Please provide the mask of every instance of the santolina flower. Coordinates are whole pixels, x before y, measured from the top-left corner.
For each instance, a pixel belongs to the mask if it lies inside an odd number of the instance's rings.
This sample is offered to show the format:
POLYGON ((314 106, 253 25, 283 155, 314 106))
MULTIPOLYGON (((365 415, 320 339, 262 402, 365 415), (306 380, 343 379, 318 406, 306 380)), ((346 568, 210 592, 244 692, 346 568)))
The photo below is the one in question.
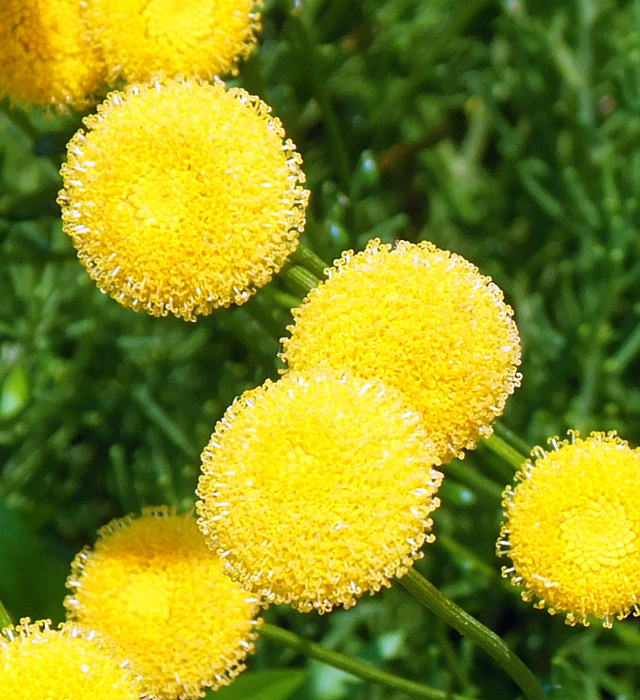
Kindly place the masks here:
POLYGON ((423 416, 425 428, 443 462, 463 456, 462 449, 474 447, 481 435, 487 436, 492 432, 491 421, 502 413, 506 399, 519 384, 520 343, 511 308, 505 304, 500 289, 463 258, 425 242, 414 245, 400 240, 393 249, 374 238, 362 253, 345 252, 329 272, 328 280, 312 291, 294 314, 291 337, 283 340, 282 358, 293 371, 321 364, 336 368, 347 368, 364 378, 377 377, 406 394, 409 401, 423 416))
POLYGON ((69 619, 87 624, 109 636, 119 645, 141 676, 144 690, 152 697, 166 700, 195 698, 204 695, 203 688, 227 685, 244 667, 244 659, 251 650, 258 607, 255 600, 224 574, 219 558, 209 551, 192 515, 178 515, 167 507, 145 508, 140 518, 128 517, 113 521, 98 532, 98 539, 93 549, 86 548, 75 557, 67 586, 74 592, 64 600, 69 619))
POLYGON ((521 588, 524 600, 537 599, 536 608, 547 607, 550 613, 565 612, 567 624, 581 623, 588 626, 588 615, 601 619, 605 627, 611 627, 614 615, 621 619, 631 612, 640 615, 640 503, 637 496, 640 483, 640 450, 631 448, 614 433, 594 433, 582 440, 576 432, 570 432, 570 440, 550 439, 553 451, 547 452, 537 447, 516 478, 520 483, 513 489, 507 487, 504 496, 505 518, 497 548, 498 554, 510 556, 514 566, 503 568, 503 576, 510 576, 513 583, 521 588))
POLYGON ((31 623, 27 617, 18 625, 6 628, 0 632, 0 676, 3 700, 42 700, 46 699, 83 700, 139 700, 141 691, 136 679, 128 669, 128 665, 117 652, 113 644, 84 627, 68 623, 63 624, 57 629, 51 629, 49 619, 31 623))
POLYGON ((227 573, 246 588, 261 595, 264 603, 289 603, 301 611, 328 611, 340 603, 348 609, 364 591, 376 592, 392 578, 402 576, 421 554, 422 543, 432 541, 430 514, 440 503, 434 496, 442 477, 433 467, 437 459, 420 424, 420 417, 406 406, 403 397, 377 380, 364 381, 329 371, 286 374, 278 383, 270 382, 237 398, 220 422, 202 456, 202 473, 197 491, 199 524, 212 549, 220 553, 227 573))
POLYGON ((302 189, 301 159, 290 140, 283 143, 282 123, 269 115, 269 106, 240 89, 227 90, 219 80, 214 85, 179 80, 135 86, 111 94, 95 115, 84 120, 89 133, 79 131, 68 145, 68 163, 61 168, 65 189, 60 192, 64 229, 72 238, 80 259, 99 287, 124 305, 160 316, 169 312, 189 320, 216 307, 244 303, 257 288, 267 283, 294 249, 303 226, 308 192, 302 189))
POLYGON ((101 46, 113 80, 123 78, 129 82, 139 81, 144 82, 161 76, 172 77, 179 75, 207 79, 237 72, 238 62, 249 54, 256 41, 255 35, 260 26, 260 16, 258 10, 262 3, 251 0, 191 0, 179 3, 174 0, 89 0, 87 14, 94 38, 101 46))
POLYGON ((87 103, 87 99, 105 80, 106 68, 96 47, 89 39, 87 28, 81 15, 82 4, 76 0, 3 0, 0 16, 0 90, 15 99, 28 101, 40 105, 81 107, 87 103))

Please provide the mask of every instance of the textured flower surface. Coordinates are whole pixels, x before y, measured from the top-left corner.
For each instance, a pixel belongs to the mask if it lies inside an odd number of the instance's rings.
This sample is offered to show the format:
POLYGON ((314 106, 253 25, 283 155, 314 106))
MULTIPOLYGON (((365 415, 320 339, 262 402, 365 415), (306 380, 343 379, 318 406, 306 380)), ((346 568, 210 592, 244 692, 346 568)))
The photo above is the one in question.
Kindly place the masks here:
POLYGON ((87 14, 94 39, 101 45, 112 79, 123 78, 129 82, 139 81, 143 82, 160 77, 173 77, 180 75, 205 79, 236 73, 238 62, 249 54, 255 43, 260 24, 259 6, 254 0, 190 0, 184 3, 177 0, 89 0, 87 14))
POLYGON ((261 595, 264 603, 285 602, 304 612, 315 608, 323 613, 340 604, 349 608, 364 591, 375 592, 411 567, 424 541, 432 541, 430 513, 440 504, 434 496, 442 476, 433 467, 436 457, 421 426, 419 416, 406 407, 403 397, 377 380, 364 381, 329 371, 287 374, 276 383, 270 382, 237 398, 218 425, 203 455, 202 473, 198 488, 198 522, 212 548, 220 554, 228 574, 248 589, 261 595))
POLYGON ((167 507, 145 508, 139 518, 128 517, 113 521, 100 530, 94 549, 85 549, 76 556, 67 585, 73 593, 64 600, 69 618, 92 626, 116 641, 141 676, 144 689, 151 697, 169 700, 195 698, 204 695, 203 688, 227 685, 244 667, 244 658, 252 649, 255 630, 256 601, 225 575, 218 557, 209 551, 192 515, 178 515, 167 507))
POLYGON ((96 47, 90 40, 81 12, 82 4, 76 0, 3 0, 0 12, 0 90, 15 99, 28 101, 40 105, 81 107, 86 105, 88 96, 100 87, 106 76, 106 68, 96 47))
POLYGON ((308 192, 302 188, 301 158, 290 141, 283 142, 282 123, 269 115, 270 107, 240 89, 226 90, 222 83, 209 84, 179 80, 131 87, 111 94, 95 115, 84 120, 89 133, 78 132, 68 145, 68 162, 62 168, 65 189, 60 192, 64 230, 72 237, 80 259, 101 290, 125 305, 157 315, 172 314, 190 320, 219 306, 244 303, 257 288, 267 283, 295 248, 302 228, 308 192))
POLYGON ((568 440, 550 439, 554 451, 546 452, 539 447, 534 450, 535 461, 529 460, 515 478, 520 482, 514 489, 507 487, 504 496, 505 518, 497 548, 498 554, 510 556, 514 566, 503 568, 503 575, 510 576, 513 583, 523 589, 522 597, 528 601, 537 597, 536 607, 547 607, 550 613, 563 612, 569 624, 581 623, 587 625, 589 615, 602 619, 605 626, 610 627, 614 617, 623 618, 631 611, 639 615, 640 579, 640 450, 631 448, 614 433, 593 433, 584 440, 572 431, 568 440))
POLYGON ((55 629, 51 629, 49 620, 32 623, 26 618, 17 626, 5 628, 0 634, 0 679, 3 700, 139 700, 140 689, 135 678, 113 645, 94 632, 77 625, 66 623, 55 629))
POLYGON ((463 258, 425 242, 415 245, 400 240, 393 249, 374 238, 359 255, 348 250, 329 272, 328 280, 312 291, 294 314, 291 337, 283 340, 282 357, 292 371, 322 364, 337 368, 345 367, 365 378, 376 376, 406 394, 409 401, 424 416, 424 425, 443 462, 462 455, 462 449, 474 447, 480 436, 491 434, 490 422, 503 411, 506 399, 521 381, 516 369, 520 361, 519 338, 510 307, 505 304, 500 289, 463 258))

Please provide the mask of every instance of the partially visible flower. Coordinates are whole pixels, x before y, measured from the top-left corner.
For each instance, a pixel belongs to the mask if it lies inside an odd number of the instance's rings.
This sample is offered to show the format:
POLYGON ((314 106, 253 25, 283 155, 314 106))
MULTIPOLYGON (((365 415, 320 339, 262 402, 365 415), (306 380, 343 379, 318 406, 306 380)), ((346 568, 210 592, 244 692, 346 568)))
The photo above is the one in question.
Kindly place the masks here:
POLYGON ((76 0, 3 0, 0 15, 0 93, 4 92, 13 99, 24 100, 39 105, 83 107, 90 101, 90 97, 105 81, 106 69, 96 45, 90 41, 87 28, 82 15, 82 4, 76 0))
POLYGON ((202 456, 202 474, 197 488, 199 524, 213 550, 220 554, 227 573, 246 588, 260 595, 265 603, 289 603, 298 610, 327 612, 337 605, 352 606, 363 592, 375 593, 393 578, 402 576, 418 557, 423 543, 432 541, 430 513, 440 504, 434 495, 443 476, 433 468, 437 458, 420 424, 420 417, 407 406, 402 396, 377 380, 365 381, 331 371, 288 373, 276 383, 270 382, 237 398, 218 425, 202 456))
POLYGON ((18 625, 6 628, 0 632, 0 684, 3 700, 139 700, 141 690, 123 658, 111 643, 87 628, 69 623, 61 624, 58 629, 51 629, 49 619, 32 623, 25 617, 18 625))
POLYGON ((298 234, 303 228, 308 192, 300 186, 305 177, 300 168, 301 159, 290 140, 283 142, 284 133, 280 121, 270 115, 269 106, 240 89, 225 89, 224 85, 177 80, 129 87, 123 92, 113 92, 96 114, 84 120, 89 132, 79 131, 68 144, 68 162, 62 168, 64 187, 60 194, 64 229, 72 238, 82 263, 100 288, 122 304, 160 317, 170 312, 189 321, 220 306, 243 303, 278 270, 297 245, 298 234))
POLYGON ((245 668, 244 659, 252 649, 258 608, 256 601, 225 575, 219 558, 209 551, 192 515, 179 515, 167 507, 145 508, 140 518, 128 517, 113 521, 98 531, 98 539, 93 549, 86 548, 75 557, 67 586, 73 593, 64 600, 69 618, 91 626, 113 639, 140 674, 144 691, 154 698, 163 700, 188 699, 204 696, 204 687, 217 688, 228 683, 245 668))
POLYGON ((198 77, 208 80, 214 77, 237 73, 238 62, 250 53, 256 43, 256 33, 260 28, 260 14, 261 0, 190 0, 184 3, 173 0, 89 0, 87 13, 94 40, 100 44, 111 74, 111 81, 122 78, 129 82, 144 82, 161 77, 198 77))
POLYGON ((535 607, 548 609, 550 613, 566 613, 567 624, 589 624, 588 615, 601 619, 605 627, 611 627, 615 615, 621 619, 633 611, 634 615, 640 615, 640 502, 637 497, 640 486, 640 450, 631 448, 613 432, 607 434, 595 432, 583 439, 571 430, 569 440, 549 439, 554 451, 546 452, 538 447, 515 478, 520 482, 514 489, 507 487, 504 496, 505 517, 497 547, 498 555, 509 555, 514 566, 503 568, 503 575, 510 577, 513 584, 521 587, 523 600, 538 599, 535 607))
POLYGON ((283 340, 282 358, 293 371, 321 364, 335 368, 345 368, 365 378, 376 377, 406 394, 409 401, 423 416, 425 428, 443 463, 463 455, 462 450, 474 448, 480 436, 491 435, 491 421, 502 413, 506 399, 519 384, 520 343, 511 308, 505 304, 500 289, 463 258, 425 242, 414 245, 400 240, 393 248, 374 238, 362 253, 345 252, 329 272, 328 279, 311 292, 294 314, 291 337, 283 340))

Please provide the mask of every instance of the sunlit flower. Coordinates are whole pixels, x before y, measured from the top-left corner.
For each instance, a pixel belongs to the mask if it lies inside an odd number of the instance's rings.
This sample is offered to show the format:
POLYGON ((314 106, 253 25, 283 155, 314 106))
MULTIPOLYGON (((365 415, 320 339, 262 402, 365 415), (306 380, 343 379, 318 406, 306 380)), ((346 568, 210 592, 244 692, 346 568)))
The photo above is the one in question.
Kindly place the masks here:
POLYGON ((250 53, 256 41, 256 33, 259 29, 261 1, 247 0, 190 0, 184 3, 173 0, 89 0, 87 14, 94 38, 101 46, 113 80, 123 78, 129 82, 139 81, 144 82, 161 76, 172 77, 180 75, 205 79, 236 73, 238 62, 250 53))
POLYGON ((329 371, 286 374, 278 383, 267 382, 261 387, 245 393, 228 409, 203 453, 202 473, 197 491, 199 523, 212 549, 220 553, 227 573, 246 588, 260 595, 265 603, 289 603, 303 612, 315 608, 324 613, 337 605, 352 606, 363 592, 375 593, 393 577, 402 576, 419 556, 422 543, 432 541, 430 514, 440 503, 434 496, 442 476, 433 467, 437 459, 420 424, 420 417, 405 405, 403 397, 377 380, 364 381, 329 371))
POLYGON ((589 615, 599 618, 610 628, 614 615, 620 619, 632 612, 640 615, 640 502, 637 497, 640 484, 640 450, 631 448, 614 433, 593 433, 583 440, 574 432, 570 432, 570 440, 550 439, 553 451, 536 450, 515 478, 520 482, 514 489, 507 487, 504 495, 505 519, 498 544, 498 555, 509 555, 514 566, 503 568, 503 576, 510 576, 513 583, 523 589, 522 596, 525 600, 537 599, 536 608, 546 607, 550 613, 566 613, 566 621, 572 625, 578 622, 587 625, 589 615))
POLYGON ((131 661, 134 668, 141 674, 144 690, 153 697, 167 700, 196 698, 204 695, 203 688, 227 685, 244 667, 244 658, 252 650, 257 602, 225 575, 218 557, 209 551, 192 515, 178 515, 168 507, 146 508, 139 518, 129 517, 113 521, 98 532, 98 539, 93 549, 86 548, 76 556, 67 585, 73 592, 65 601, 69 618, 91 626, 113 639, 131 661))
POLYGON ((100 87, 106 76, 106 68, 96 47, 89 39, 87 28, 81 15, 82 4, 76 0, 3 0, 0 12, 0 91, 15 99, 42 105, 82 107, 86 105, 88 96, 100 87))
POLYGON ((348 250, 330 271, 328 280, 312 291, 300 307, 294 311, 294 325, 290 326, 291 337, 283 341, 283 358, 292 371, 321 364, 348 369, 365 378, 376 376, 404 393, 412 405, 422 414, 427 432, 444 463, 475 446, 480 436, 488 436, 492 431, 490 422, 503 411, 506 399, 521 381, 516 369, 520 361, 520 343, 511 308, 505 304, 501 290, 465 259, 426 242, 415 245, 400 240, 393 249, 374 238, 359 255, 348 250))
POLYGON ((0 633, 0 685, 3 700, 140 700, 140 689, 126 662, 110 642, 84 627, 66 622, 57 629, 52 629, 48 620, 32 623, 25 617, 19 625, 6 628, 0 633))
POLYGON ((128 87, 124 93, 113 92, 95 115, 84 120, 89 132, 79 131, 68 145, 68 162, 62 170, 65 189, 60 193, 64 230, 72 237, 80 259, 101 290, 108 293, 124 305, 160 316, 170 312, 189 321, 217 307, 243 303, 257 288, 267 283, 295 248, 302 227, 308 194, 300 185, 304 180, 300 157, 290 139, 283 143, 282 123, 269 115, 270 107, 240 89, 226 89, 218 80, 214 85, 180 80, 128 87))

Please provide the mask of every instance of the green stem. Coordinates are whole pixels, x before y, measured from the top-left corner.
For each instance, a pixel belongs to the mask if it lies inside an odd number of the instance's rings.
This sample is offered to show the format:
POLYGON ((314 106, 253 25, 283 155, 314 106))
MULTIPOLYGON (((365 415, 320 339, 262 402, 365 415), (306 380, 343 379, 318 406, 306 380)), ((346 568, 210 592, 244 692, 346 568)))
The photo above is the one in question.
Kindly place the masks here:
POLYGON ((516 471, 520 470, 527 460, 519 451, 512 447, 494 432, 490 437, 482 441, 481 444, 490 450, 516 471))
POLYGON ((319 279, 324 279, 326 275, 325 271, 328 266, 315 252, 303 244, 299 244, 297 248, 291 255, 291 260, 301 266, 306 268, 319 279))
POLYGON ((500 501, 503 492, 503 488, 480 472, 468 463, 458 460, 454 460, 446 466, 446 474, 465 484, 477 492, 486 495, 494 500, 500 501))
POLYGON ((304 58, 303 63, 307 70, 310 84, 321 111, 328 143, 333 155, 332 161, 335 165, 337 178, 343 193, 348 194, 350 189, 351 169, 348 153, 341 129, 335 114, 330 94, 327 88, 326 77, 321 71, 322 61, 312 32, 307 26, 302 16, 303 3, 296 3, 290 14, 304 58))
POLYGON ((488 653, 517 684, 529 700, 546 700, 536 678, 530 670, 506 644, 501 638, 445 596, 432 584, 418 573, 414 567, 399 581, 419 602, 465 637, 488 653))
POLYGON ((6 609, 0 600, 0 631, 13 624, 11 618, 6 609))
POLYGON ((329 650, 296 634, 265 622, 260 629, 261 636, 276 642, 316 660, 346 672, 358 678, 374 683, 398 690, 411 695, 432 700, 472 700, 469 696, 456 695, 382 671, 377 668, 334 651, 329 650))
POLYGON ((307 295, 311 290, 318 286, 319 282, 318 278, 305 268, 297 265, 287 265, 280 271, 279 276, 295 293, 303 297, 307 295))

